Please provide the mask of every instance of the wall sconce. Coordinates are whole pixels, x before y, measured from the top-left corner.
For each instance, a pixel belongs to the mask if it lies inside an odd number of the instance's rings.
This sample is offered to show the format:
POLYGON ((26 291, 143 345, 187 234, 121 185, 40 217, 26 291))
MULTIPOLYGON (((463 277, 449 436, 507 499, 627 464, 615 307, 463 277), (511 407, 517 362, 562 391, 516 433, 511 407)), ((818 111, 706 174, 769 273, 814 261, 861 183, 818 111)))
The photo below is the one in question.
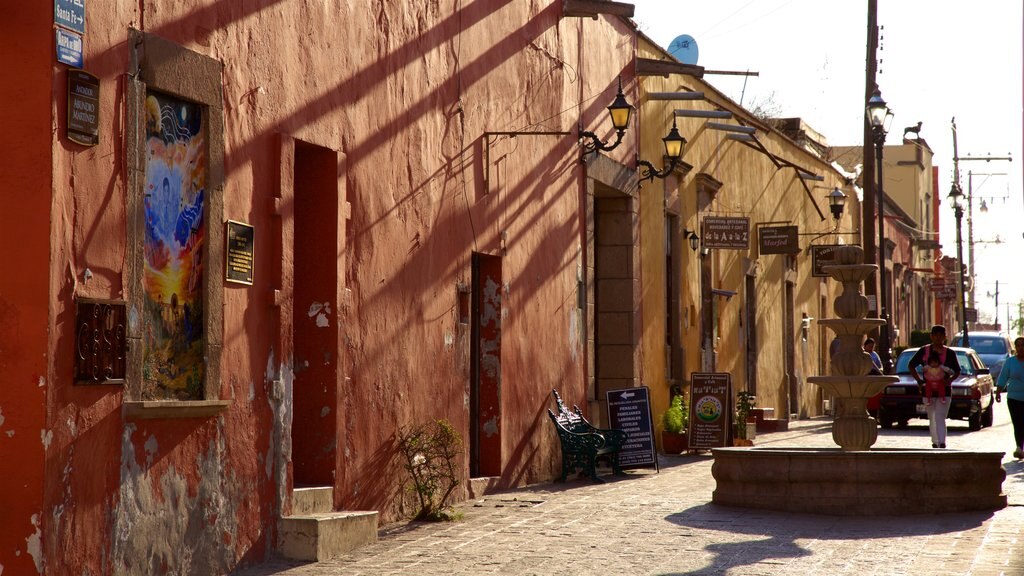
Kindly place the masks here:
POLYGON ((699 247, 700 238, 695 231, 684 229, 683 232, 684 237, 688 240, 690 246, 693 251, 696 251, 699 247))
POLYGON ((675 118, 673 116, 673 125, 668 135, 663 140, 665 150, 665 154, 670 160, 669 164, 664 170, 659 172, 654 165, 647 161, 643 160, 637 160, 637 169, 641 171, 640 183, 646 180, 653 180, 655 177, 663 179, 667 177, 674 169, 681 156, 686 140, 679 133, 677 127, 675 118))
POLYGON ((579 130, 578 139, 590 138, 592 142, 583 144, 583 155, 593 152, 602 151, 609 151, 615 148, 621 143, 624 133, 628 126, 633 107, 627 102, 622 91, 621 77, 620 75, 618 92, 612 104, 607 107, 610 114, 613 126, 618 133, 615 142, 610 145, 600 140, 594 132, 579 130))
POLYGON ((829 203, 830 209, 834 219, 838 221, 842 216, 847 199, 847 195, 836 186, 827 196, 829 203))

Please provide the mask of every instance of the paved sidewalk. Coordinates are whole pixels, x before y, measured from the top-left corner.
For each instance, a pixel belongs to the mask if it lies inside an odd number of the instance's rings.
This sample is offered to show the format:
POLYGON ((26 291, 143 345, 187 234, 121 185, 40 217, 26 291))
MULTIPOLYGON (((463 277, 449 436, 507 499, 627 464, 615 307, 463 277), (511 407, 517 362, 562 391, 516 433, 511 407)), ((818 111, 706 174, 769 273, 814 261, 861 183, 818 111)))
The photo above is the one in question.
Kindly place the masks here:
MULTIPOLYGON (((277 561, 239 572, 247 576, 297 576, 413 574, 417 576, 506 575, 660 575, 709 574, 773 576, 814 575, 1024 575, 1024 464, 1007 457, 1004 461, 1009 507, 993 513, 967 513, 897 517, 835 517, 767 512, 710 505, 714 485, 711 454, 662 458, 662 471, 635 470, 625 477, 596 485, 582 479, 501 493, 459 505, 466 518, 457 523, 392 525, 383 528, 379 542, 337 560, 306 565, 277 561)), ((759 435, 756 446, 833 447, 830 418, 793 422, 790 431, 759 435)), ((1013 439, 1004 406, 999 405, 994 427, 971 433, 953 423, 948 444, 953 449, 1004 451, 1013 439)), ((926 424, 917 422, 908 430, 882 430, 876 447, 925 448, 930 445, 926 424)))

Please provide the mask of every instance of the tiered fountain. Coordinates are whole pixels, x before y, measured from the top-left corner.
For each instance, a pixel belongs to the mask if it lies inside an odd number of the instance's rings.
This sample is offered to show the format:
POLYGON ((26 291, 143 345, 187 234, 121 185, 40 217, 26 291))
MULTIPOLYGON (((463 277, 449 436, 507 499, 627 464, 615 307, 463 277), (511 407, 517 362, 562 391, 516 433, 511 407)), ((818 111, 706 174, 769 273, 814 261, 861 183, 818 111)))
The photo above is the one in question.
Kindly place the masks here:
POLYGON ((869 355, 861 349, 865 334, 885 323, 882 319, 866 319, 868 301, 861 291, 862 282, 873 274, 878 266, 863 263, 863 250, 858 246, 846 246, 836 249, 836 264, 823 269, 844 287, 833 305, 838 318, 819 321, 837 335, 841 345, 832 360, 832 375, 807 378, 837 400, 837 414, 832 425, 832 438, 840 448, 722 448, 712 450, 715 460, 712 471, 716 484, 713 503, 754 508, 839 515, 879 515, 1001 509, 1008 503, 1001 489, 1006 474, 1000 463, 1004 453, 943 450, 870 449, 878 439, 878 423, 866 411, 867 400, 897 380, 896 376, 869 375, 873 365, 869 355))

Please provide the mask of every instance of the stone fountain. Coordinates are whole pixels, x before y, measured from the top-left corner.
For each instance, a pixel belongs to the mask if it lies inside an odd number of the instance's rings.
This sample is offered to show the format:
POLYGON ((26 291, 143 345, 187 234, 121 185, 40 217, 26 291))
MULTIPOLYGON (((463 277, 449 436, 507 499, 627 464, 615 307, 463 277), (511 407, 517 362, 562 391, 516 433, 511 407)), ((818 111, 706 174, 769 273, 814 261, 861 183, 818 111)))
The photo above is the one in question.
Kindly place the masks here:
POLYGON ((843 290, 833 303, 837 318, 818 321, 838 335, 840 346, 832 361, 832 375, 807 378, 839 401, 832 425, 832 437, 839 448, 713 448, 714 503, 752 508, 837 515, 885 515, 1003 509, 1008 504, 1001 487, 1006 474, 1001 464, 1003 452, 973 452, 950 450, 870 449, 878 439, 878 422, 867 413, 866 401, 899 377, 869 374, 873 366, 869 355, 861 349, 865 334, 884 324, 884 320, 866 318, 869 303, 861 291, 862 282, 876 272, 877 265, 863 264, 863 251, 858 245, 837 248, 835 263, 823 270, 843 285, 843 290))

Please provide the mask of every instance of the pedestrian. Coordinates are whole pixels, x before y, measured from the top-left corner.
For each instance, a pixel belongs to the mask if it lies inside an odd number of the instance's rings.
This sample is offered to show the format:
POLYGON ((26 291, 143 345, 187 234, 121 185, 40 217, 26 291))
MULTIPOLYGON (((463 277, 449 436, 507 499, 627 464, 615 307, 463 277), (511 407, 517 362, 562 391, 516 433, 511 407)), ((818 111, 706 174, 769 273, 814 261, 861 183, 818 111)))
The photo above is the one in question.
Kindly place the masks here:
POLYGON ((863 344, 864 351, 868 353, 872 360, 873 368, 870 374, 873 375, 882 375, 882 363, 878 353, 874 351, 875 341, 872 337, 868 337, 863 344))
POLYGON ((999 375, 996 390, 996 400, 1001 402, 1001 396, 1004 391, 1007 395, 1007 407, 1010 414, 1014 432, 1015 448, 1013 455, 1018 460, 1024 458, 1024 337, 1019 337, 1014 340, 1015 354, 1005 361, 999 375))
MULTIPOLYGON (((942 325, 933 325, 930 334, 931 344, 923 346, 914 354, 909 363, 908 369, 919 385, 919 389, 923 396, 925 381, 917 369, 924 364, 933 352, 937 354, 940 366, 946 366, 949 370, 944 377, 945 396, 951 396, 951 385, 953 380, 960 376, 961 371, 957 355, 946 346, 946 328, 942 325)), ((930 434, 933 448, 946 448, 946 421, 951 402, 930 402, 925 405, 929 421, 930 434)), ((1022 390, 1022 399, 1024 399, 1024 390, 1022 390)))

